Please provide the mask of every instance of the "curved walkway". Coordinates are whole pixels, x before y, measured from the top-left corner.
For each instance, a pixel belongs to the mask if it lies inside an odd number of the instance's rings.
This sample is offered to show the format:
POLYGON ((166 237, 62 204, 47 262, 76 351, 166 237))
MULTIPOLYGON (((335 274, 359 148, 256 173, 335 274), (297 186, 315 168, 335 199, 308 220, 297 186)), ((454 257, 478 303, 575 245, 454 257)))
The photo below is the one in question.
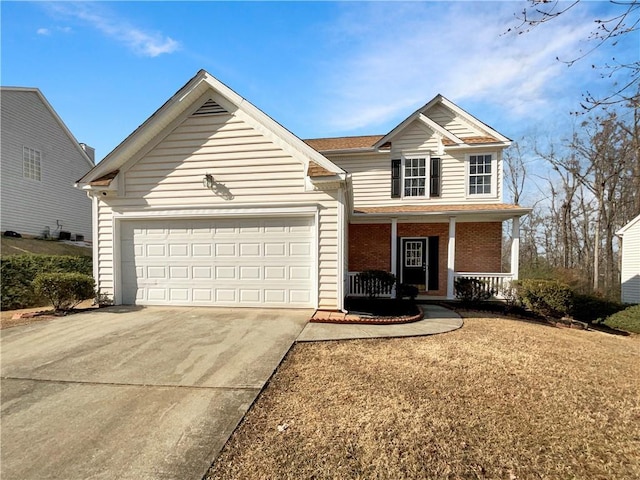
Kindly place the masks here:
POLYGON ((300 342, 355 339, 420 336, 444 333, 455 330, 463 326, 463 320, 453 311, 437 305, 420 305, 424 313, 424 319, 416 322, 391 325, 338 324, 324 323, 308 323, 296 340, 300 342))

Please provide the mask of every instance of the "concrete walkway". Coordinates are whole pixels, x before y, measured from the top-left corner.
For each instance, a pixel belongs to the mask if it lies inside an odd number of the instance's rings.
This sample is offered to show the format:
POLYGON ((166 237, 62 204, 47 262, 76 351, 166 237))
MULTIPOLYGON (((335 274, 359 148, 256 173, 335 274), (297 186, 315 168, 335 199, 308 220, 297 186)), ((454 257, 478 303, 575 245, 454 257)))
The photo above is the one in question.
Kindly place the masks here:
POLYGON ((418 322, 390 325, 372 325, 352 324, 308 323, 296 340, 300 342, 334 340, 399 337, 431 335, 453 331, 463 326, 463 320, 454 312, 438 305, 420 305, 424 313, 424 319, 418 322))

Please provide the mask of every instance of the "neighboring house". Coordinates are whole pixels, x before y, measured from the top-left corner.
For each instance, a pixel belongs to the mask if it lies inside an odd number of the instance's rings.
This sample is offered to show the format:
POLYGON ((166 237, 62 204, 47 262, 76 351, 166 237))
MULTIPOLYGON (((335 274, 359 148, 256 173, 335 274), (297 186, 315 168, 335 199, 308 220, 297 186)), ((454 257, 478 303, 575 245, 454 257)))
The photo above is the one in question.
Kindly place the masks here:
POLYGON ((353 279, 357 271, 382 268, 399 276, 402 282, 417 285, 427 296, 452 297, 455 277, 474 276, 490 280, 494 285, 517 276, 519 218, 531 210, 502 202, 502 150, 511 142, 440 95, 417 111, 386 135, 308 140, 304 142, 206 72, 202 70, 79 182, 79 186, 92 195, 96 229, 94 233, 95 277, 102 292, 114 296, 115 303, 287 307, 342 309, 344 296, 358 288, 353 279), (513 219, 512 273, 501 273, 502 223, 513 219))
POLYGON ((75 180, 86 173, 94 166, 92 149, 83 144, 79 144, 38 88, 0 87, 1 128, 0 147, 1 183, 0 214, 2 231, 12 231, 32 236, 57 236, 63 231, 63 237, 92 239, 91 202, 86 193, 74 188, 75 180))
POLYGON ((640 304, 640 214, 616 233, 622 238, 621 257, 621 303, 640 304))

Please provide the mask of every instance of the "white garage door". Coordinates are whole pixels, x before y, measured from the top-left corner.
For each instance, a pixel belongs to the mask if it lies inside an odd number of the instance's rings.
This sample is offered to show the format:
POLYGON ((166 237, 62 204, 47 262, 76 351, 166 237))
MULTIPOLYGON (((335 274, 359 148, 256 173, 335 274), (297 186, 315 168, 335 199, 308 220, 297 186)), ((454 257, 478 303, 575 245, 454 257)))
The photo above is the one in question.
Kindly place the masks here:
POLYGON ((313 275, 315 270, 313 261, 314 217, 284 217, 280 218, 261 218, 123 221, 121 227, 122 288, 124 304, 157 305, 200 305, 282 307, 313 307, 315 303, 313 275))

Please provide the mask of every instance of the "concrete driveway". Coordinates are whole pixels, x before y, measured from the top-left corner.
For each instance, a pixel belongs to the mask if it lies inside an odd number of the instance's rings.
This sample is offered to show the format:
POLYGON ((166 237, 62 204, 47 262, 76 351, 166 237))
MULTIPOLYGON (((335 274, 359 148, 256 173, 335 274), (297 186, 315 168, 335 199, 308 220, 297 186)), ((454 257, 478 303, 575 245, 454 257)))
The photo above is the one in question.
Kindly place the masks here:
POLYGON ((204 308, 113 307, 106 309, 4 330, 0 333, 1 384, 1 442, 0 475, 1 479, 201 479, 213 460, 305 325, 313 311, 204 308))

